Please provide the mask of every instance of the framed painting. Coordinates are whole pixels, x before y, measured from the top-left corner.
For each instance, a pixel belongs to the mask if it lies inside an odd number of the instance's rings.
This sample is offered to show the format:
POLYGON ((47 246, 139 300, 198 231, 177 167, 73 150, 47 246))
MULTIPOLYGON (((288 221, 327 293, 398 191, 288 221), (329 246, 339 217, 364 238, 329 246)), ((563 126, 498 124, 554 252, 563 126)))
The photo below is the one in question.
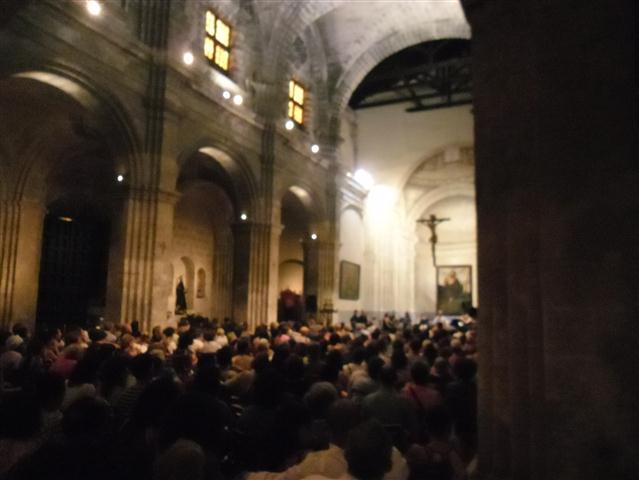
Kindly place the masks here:
POLYGON ((472 266, 468 265, 462 265, 460 266, 443 266, 437 267, 437 310, 442 312, 445 315, 460 315, 464 313, 472 306, 472 266))
POLYGON ((359 300, 360 282, 360 265, 346 261, 340 261, 340 271, 339 294, 340 299, 351 300, 359 300))

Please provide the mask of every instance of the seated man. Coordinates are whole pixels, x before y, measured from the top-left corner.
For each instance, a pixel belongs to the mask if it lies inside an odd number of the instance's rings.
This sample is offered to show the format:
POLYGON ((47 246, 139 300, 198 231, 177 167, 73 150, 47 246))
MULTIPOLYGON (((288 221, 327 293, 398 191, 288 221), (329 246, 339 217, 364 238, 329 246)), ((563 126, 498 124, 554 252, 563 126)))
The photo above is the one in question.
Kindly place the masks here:
MULTIPOLYGON (((348 472, 341 476, 338 480, 381 480, 386 477, 387 473, 391 468, 392 446, 391 439, 381 424, 374 420, 370 420, 354 428, 349 434, 345 452, 348 465, 348 472)), ((312 475, 303 480, 326 480, 331 477, 312 475)))
MULTIPOLYGON (((360 416, 358 407, 351 400, 337 400, 328 410, 327 421, 330 431, 331 441, 328 449, 309 453, 302 462, 281 473, 259 472, 250 474, 246 480, 299 480, 312 476, 318 476, 322 478, 336 479, 349 478, 348 474, 350 464, 347 460, 348 450, 344 451, 350 434, 360 424, 360 416)), ((399 451, 392 447, 389 440, 389 468, 384 470, 378 479, 393 480, 405 480, 408 476, 407 464, 399 451)), ((380 425, 381 431, 386 439, 386 433, 380 425)))
POLYGON ((362 403, 362 410, 366 418, 374 418, 388 428, 393 427, 401 430, 405 436, 415 433, 416 425, 416 413, 411 401, 398 393, 395 387, 397 382, 397 375, 394 369, 390 366, 384 366, 380 373, 380 387, 377 391, 366 396, 362 403))

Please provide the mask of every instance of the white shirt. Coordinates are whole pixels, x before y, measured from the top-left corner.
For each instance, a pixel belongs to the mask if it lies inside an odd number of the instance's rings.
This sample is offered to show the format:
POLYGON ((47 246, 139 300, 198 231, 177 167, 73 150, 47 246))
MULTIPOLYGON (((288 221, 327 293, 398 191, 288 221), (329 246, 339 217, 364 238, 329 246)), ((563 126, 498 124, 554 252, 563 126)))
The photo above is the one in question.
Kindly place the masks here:
POLYGON ((203 342, 203 345, 200 350, 200 353, 216 353, 222 346, 217 341, 213 340, 211 341, 207 341, 203 342))
MULTIPOLYGON (((335 445, 331 444, 328 449, 309 453, 302 462, 281 473, 263 472, 250 473, 245 480, 280 480, 329 479, 336 479, 345 480, 353 478, 348 473, 348 466, 344 454, 344 450, 335 445)), ((390 471, 384 476, 384 480, 407 480, 409 471, 406 461, 397 449, 393 447, 392 454, 392 466, 390 471)))

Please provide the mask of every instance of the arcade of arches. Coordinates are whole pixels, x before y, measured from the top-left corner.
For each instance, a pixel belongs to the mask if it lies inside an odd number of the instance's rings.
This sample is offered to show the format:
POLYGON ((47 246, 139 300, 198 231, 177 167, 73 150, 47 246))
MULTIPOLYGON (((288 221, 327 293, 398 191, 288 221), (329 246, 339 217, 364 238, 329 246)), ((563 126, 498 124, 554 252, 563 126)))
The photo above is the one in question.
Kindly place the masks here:
MULTIPOLYGON (((347 322, 354 310, 365 310, 370 318, 407 311, 415 319, 436 314, 441 271, 456 266, 468 305, 480 306, 479 451, 480 472, 493 478, 554 479, 620 478, 637 467, 637 326, 639 266, 636 223, 639 213, 637 145, 636 6, 628 0, 601 9, 582 1, 559 5, 537 1, 306 1, 302 2, 102 0, 99 15, 89 14, 82 1, 18 2, 0 15, 0 325, 82 323, 102 318, 116 322, 139 322, 142 329, 173 324, 185 313, 256 324, 310 318, 347 322), (447 68, 438 92, 416 90, 426 81, 408 64, 404 77, 388 82, 388 70, 374 69, 388 59, 409 58, 420 50, 437 59, 447 39, 472 48, 472 106, 447 68), (212 9, 232 27, 229 70, 218 68, 202 54, 205 10, 212 9), (290 80, 305 88, 302 118, 286 114, 290 80), (433 232, 420 220, 432 215, 448 219, 437 227, 437 245, 432 249, 433 232), (604 451, 606 463, 595 460, 604 451)), ((441 65, 457 61, 454 50, 441 65)))

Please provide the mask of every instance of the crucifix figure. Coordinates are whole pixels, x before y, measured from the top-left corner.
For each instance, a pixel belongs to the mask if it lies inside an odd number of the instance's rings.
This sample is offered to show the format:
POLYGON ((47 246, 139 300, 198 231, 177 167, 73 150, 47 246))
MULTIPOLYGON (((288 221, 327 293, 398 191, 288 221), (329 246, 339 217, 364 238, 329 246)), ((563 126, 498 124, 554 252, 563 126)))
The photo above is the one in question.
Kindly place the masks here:
POLYGON ((420 224, 425 224, 429 229, 431 233, 431 236, 429 240, 431 245, 431 249, 433 261, 433 265, 436 266, 435 247, 438 241, 438 239, 436 231, 436 227, 441 223, 450 220, 450 218, 437 218, 436 214, 431 214, 428 218, 416 220, 420 224))

